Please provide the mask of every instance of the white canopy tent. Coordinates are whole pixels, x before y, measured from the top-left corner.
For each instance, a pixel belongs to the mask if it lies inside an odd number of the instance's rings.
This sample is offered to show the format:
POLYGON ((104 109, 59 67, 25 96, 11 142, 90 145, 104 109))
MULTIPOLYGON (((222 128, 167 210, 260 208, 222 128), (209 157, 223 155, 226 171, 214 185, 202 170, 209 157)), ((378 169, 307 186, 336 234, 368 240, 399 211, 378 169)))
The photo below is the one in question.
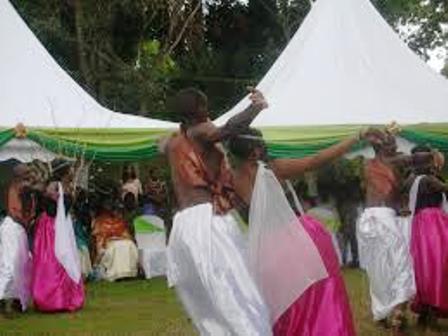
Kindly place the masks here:
MULTIPOLYGON (((103 129, 108 128, 157 128, 166 129, 176 127, 173 123, 114 112, 102 106, 87 93, 59 66, 21 18, 8 0, 0 0, 0 43, 2 47, 0 51, 0 128, 12 128, 21 123, 27 127, 74 128, 74 129, 89 128, 103 129)), ((51 153, 41 148, 30 140, 21 140, 15 139, 0 149, 0 161, 11 158, 27 161, 34 159, 48 160, 54 157, 51 153)))
MULTIPOLYGON (((401 124, 448 122, 448 81, 434 71, 409 49, 376 10, 369 0, 317 0, 309 14, 282 54, 257 86, 266 96, 270 105, 269 109, 261 113, 254 123, 255 127, 287 126, 367 124, 386 124, 395 121, 401 124)), ((218 119, 218 123, 223 123, 247 105, 246 97, 230 111, 218 119)))

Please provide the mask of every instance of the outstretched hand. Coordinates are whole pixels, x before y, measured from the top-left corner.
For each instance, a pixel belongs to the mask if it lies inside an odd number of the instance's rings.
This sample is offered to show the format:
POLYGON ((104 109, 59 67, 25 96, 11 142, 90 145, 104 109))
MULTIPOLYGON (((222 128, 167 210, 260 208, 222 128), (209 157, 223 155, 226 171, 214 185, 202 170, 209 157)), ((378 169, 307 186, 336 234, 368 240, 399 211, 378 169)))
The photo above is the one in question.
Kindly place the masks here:
POLYGON ((252 106, 253 107, 261 111, 262 110, 266 109, 268 106, 268 104, 263 94, 257 89, 253 87, 249 87, 247 88, 250 93, 249 99, 251 100, 252 106))

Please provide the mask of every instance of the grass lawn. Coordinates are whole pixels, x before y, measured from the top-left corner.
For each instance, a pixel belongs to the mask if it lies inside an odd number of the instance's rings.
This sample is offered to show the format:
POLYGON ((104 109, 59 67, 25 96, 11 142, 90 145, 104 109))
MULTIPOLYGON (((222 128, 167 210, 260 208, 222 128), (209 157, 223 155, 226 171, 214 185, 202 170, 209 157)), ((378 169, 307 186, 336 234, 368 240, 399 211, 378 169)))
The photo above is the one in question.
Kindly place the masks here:
MULTIPOLYGON (((14 319, 7 320, 0 317, 0 336, 7 335, 40 335, 44 336, 57 335, 113 336, 130 335, 195 335, 194 331, 176 298, 174 291, 167 289, 165 281, 161 279, 147 281, 141 280, 113 283, 96 283, 88 285, 88 299, 86 307, 82 311, 72 314, 43 314, 31 311, 14 319)), ((364 275, 360 271, 348 270, 344 272, 350 294, 359 336, 384 336, 391 334, 380 330, 372 323, 369 309, 368 284, 364 275)), ((437 332, 424 332, 415 328, 415 321, 411 319, 411 327, 407 335, 418 336, 429 335, 448 335, 448 323, 444 323, 445 331, 437 332)))

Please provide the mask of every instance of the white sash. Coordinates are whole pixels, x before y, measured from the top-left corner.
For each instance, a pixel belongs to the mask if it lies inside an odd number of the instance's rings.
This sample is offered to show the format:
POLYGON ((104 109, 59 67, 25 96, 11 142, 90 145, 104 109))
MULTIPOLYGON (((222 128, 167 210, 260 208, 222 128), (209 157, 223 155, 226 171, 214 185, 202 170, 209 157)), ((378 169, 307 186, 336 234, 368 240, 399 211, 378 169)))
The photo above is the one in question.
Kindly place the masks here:
POLYGON ((447 213, 448 215, 448 201, 445 193, 441 194, 443 195, 443 200, 442 207, 446 214, 447 213))
POLYGON ((64 202, 64 192, 61 183, 58 183, 58 190, 59 194, 57 204, 57 213, 55 223, 55 253, 56 257, 72 280, 79 284, 81 278, 81 267, 72 221, 70 214, 66 214, 64 202))
POLYGON ((316 282, 327 277, 328 275, 325 265, 314 243, 292 209, 281 185, 272 171, 266 168, 264 164, 260 163, 258 169, 250 207, 249 222, 249 254, 250 268, 255 280, 261 291, 270 310, 272 324, 304 293, 307 288, 316 282))
POLYGON ((415 213, 418 197, 418 193, 421 180, 426 176, 424 175, 420 175, 415 178, 415 179, 411 187, 409 194, 409 210, 411 213, 410 218, 410 222, 412 223, 415 213))

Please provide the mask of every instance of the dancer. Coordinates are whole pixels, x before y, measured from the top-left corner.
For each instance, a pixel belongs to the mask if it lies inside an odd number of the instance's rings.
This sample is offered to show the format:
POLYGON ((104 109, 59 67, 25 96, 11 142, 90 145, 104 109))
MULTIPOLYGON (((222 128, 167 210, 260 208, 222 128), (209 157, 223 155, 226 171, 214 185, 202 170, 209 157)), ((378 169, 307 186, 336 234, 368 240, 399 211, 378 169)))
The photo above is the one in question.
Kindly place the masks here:
MULTIPOLYGON (((415 293, 415 284, 411 257, 409 251, 409 246, 398 221, 397 212, 400 207, 400 185, 397 171, 401 166, 412 164, 412 157, 398 154, 395 136, 387 131, 376 138, 373 143, 375 158, 367 161, 365 165, 366 207, 358 223, 358 238, 360 253, 369 279, 371 300, 371 304, 374 320, 380 322, 383 326, 388 327, 390 321, 393 327, 398 329, 404 326, 406 321, 404 313, 407 303, 415 293)), ((427 155, 425 159, 431 159, 427 155)))
MULTIPOLYGON (((297 197, 293 194, 300 217, 295 214, 290 205, 280 183, 289 178, 296 177, 308 171, 316 168, 344 154, 358 141, 358 137, 349 138, 313 156, 300 159, 280 159, 268 160, 265 144, 259 131, 249 128, 244 133, 233 138, 228 145, 233 158, 235 190, 241 203, 249 208, 249 232, 251 269, 270 309, 271 321, 275 335, 282 336, 305 335, 314 336, 327 335, 350 336, 355 334, 352 316, 344 283, 340 271, 338 259, 331 236, 318 221, 304 214, 297 197)), ((371 133, 365 133, 361 137, 366 137, 371 133)))
POLYGON ((8 188, 6 201, 7 215, 0 226, 0 301, 4 302, 5 314, 10 315, 16 310, 26 311, 31 295, 31 274, 32 270, 31 255, 29 249, 27 231, 35 214, 35 198, 28 186, 29 170, 25 164, 20 164, 14 168, 14 176, 8 188))
POLYGON ((425 326, 434 321, 438 317, 448 318, 448 215, 442 208, 444 197, 448 191, 448 185, 435 175, 443 168, 444 158, 441 153, 435 153, 435 161, 430 163, 419 159, 419 153, 432 153, 431 148, 424 146, 413 148, 413 152, 416 156, 414 160, 414 173, 410 178, 408 185, 412 185, 409 196, 409 206, 412 218, 411 251, 415 274, 417 293, 411 307, 419 316, 418 324, 425 326))
POLYGON ((84 303, 84 287, 81 275, 81 269, 71 217, 68 211, 71 198, 65 191, 69 192, 72 175, 72 167, 70 162, 57 159, 52 164, 52 176, 44 195, 45 205, 45 210, 38 219, 35 232, 33 251, 33 280, 32 293, 35 306, 38 310, 45 312, 72 311, 80 309, 84 303))
POLYGON ((266 105, 264 98, 260 92, 251 89, 251 106, 233 118, 222 128, 216 127, 209 121, 206 96, 200 91, 193 89, 186 89, 179 93, 176 100, 176 110, 182 118, 181 130, 161 146, 168 157, 172 171, 172 178, 178 205, 178 211, 174 218, 168 245, 168 275, 169 283, 175 286, 181 300, 201 335, 271 335, 267 309, 247 268, 244 252, 246 248, 244 238, 236 220, 230 213, 232 209, 230 195, 233 189, 231 182, 231 174, 220 142, 248 125, 266 105))

